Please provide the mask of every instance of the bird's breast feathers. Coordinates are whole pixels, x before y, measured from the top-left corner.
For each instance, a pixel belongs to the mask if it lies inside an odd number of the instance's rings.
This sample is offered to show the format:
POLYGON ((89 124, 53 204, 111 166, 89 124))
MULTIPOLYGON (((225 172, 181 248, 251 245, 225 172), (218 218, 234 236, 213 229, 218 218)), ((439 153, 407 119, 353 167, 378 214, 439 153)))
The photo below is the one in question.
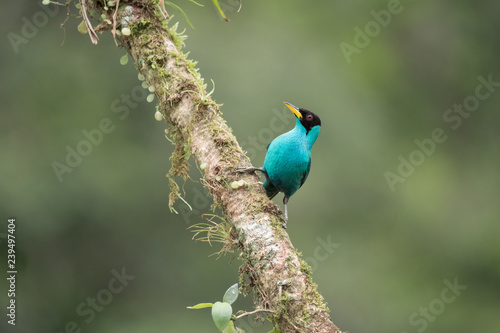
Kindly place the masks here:
POLYGON ((278 137, 269 146, 268 151, 264 163, 264 167, 271 181, 280 191, 291 194, 295 192, 302 184, 309 170, 310 156, 310 152, 307 148, 306 141, 290 140, 286 138, 278 137))

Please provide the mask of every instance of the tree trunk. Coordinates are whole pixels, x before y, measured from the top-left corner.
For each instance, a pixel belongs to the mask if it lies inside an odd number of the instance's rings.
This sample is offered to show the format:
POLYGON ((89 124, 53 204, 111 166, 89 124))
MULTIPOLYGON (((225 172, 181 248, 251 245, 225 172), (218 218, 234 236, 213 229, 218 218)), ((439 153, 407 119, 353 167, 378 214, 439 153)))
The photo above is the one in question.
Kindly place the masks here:
POLYGON ((190 155, 194 156, 203 174, 204 182, 213 196, 215 203, 222 208, 226 219, 231 227, 230 242, 239 247, 244 264, 240 270, 245 287, 255 291, 257 308, 268 309, 282 332, 341 332, 333 323, 328 315, 329 311, 310 276, 310 267, 300 257, 282 226, 278 208, 267 197, 256 174, 243 175, 235 172, 236 168, 251 164, 219 112, 219 106, 212 101, 194 63, 187 59, 181 48, 185 37, 176 32, 176 26, 168 27, 165 12, 161 5, 162 1, 118 1, 118 7, 110 7, 106 10, 103 6, 104 2, 96 0, 80 0, 83 8, 91 5, 107 17, 108 23, 104 21, 94 29, 98 31, 128 28, 123 31, 120 41, 134 59, 137 69, 144 77, 158 99, 158 110, 165 118, 168 128, 167 132, 174 139, 176 147, 172 157, 172 168, 169 173, 171 190, 170 206, 179 195, 179 188, 173 179, 176 175, 187 179, 189 168, 187 161, 190 155))

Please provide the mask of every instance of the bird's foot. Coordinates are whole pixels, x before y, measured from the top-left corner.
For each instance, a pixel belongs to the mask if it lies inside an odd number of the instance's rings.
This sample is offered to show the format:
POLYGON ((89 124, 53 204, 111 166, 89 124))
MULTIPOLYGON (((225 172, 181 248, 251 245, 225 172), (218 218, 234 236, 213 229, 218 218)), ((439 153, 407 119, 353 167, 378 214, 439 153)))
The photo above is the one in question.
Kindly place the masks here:
POLYGON ((243 173, 251 173, 257 171, 265 172, 264 171, 262 168, 250 167, 240 167, 236 169, 236 172, 243 173))
POLYGON ((283 225, 282 223, 283 229, 287 229, 287 220, 284 220, 283 225))

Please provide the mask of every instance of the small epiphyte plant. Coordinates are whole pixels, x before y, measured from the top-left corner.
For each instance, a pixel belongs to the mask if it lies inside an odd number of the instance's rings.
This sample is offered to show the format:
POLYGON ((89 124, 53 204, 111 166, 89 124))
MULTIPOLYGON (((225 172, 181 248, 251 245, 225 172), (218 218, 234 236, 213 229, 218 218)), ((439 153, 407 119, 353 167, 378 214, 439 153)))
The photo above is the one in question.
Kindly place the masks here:
MULTIPOLYGON (((271 310, 263 309, 257 309, 250 312, 238 311, 236 316, 233 313, 232 304, 237 300, 239 292, 237 283, 228 288, 223 297, 222 302, 218 301, 214 303, 200 303, 190 307, 186 307, 189 309, 195 309, 212 308, 212 317, 218 330, 223 333, 245 333, 245 331, 235 326, 234 321, 242 317, 255 314, 261 312, 273 313, 271 310)), ((275 328, 267 333, 281 333, 281 329, 274 327, 275 328)), ((275 325, 276 324, 273 318, 268 317, 267 319, 275 325)))
POLYGON ((224 294, 222 302, 218 301, 214 303, 200 303, 187 308, 192 309, 212 308, 212 317, 216 326, 221 332, 228 333, 235 333, 237 332, 232 319, 232 308, 231 304, 235 302, 238 297, 239 292, 238 289, 238 284, 234 284, 224 294))

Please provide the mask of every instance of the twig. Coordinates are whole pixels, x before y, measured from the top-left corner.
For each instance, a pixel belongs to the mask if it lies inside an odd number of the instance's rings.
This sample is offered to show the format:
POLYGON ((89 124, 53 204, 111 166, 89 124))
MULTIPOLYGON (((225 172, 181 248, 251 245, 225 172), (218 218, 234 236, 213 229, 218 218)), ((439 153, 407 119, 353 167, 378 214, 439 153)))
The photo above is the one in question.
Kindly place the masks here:
POLYGON ((237 316, 236 315, 236 319, 239 319, 245 316, 246 316, 261 312, 270 312, 272 313, 273 311, 266 309, 257 309, 255 310, 250 312, 246 312, 237 316))
POLYGON ((113 28, 112 33, 116 46, 118 46, 118 44, 116 38, 116 33, 117 17, 118 9, 120 1, 121 0, 117 0, 116 3, 116 7, 115 11, 113 15, 113 28))
POLYGON ((165 0, 161 0, 159 1, 162 9, 166 17, 166 19, 169 19, 169 15, 165 8, 164 1, 165 0))
POLYGON ((88 18, 86 11, 87 7, 86 4, 86 0, 80 0, 81 5, 81 9, 84 21, 87 27, 88 32, 91 40, 93 44, 97 44, 98 40, 98 37, 93 28, 88 18))
POLYGON ((69 2, 66 3, 67 11, 67 15, 65 20, 60 24, 60 28, 63 29, 64 37, 63 35, 63 40, 61 44, 61 46, 64 45, 66 37, 66 32, 65 25, 69 18, 70 18, 71 12, 70 14, 69 2))

